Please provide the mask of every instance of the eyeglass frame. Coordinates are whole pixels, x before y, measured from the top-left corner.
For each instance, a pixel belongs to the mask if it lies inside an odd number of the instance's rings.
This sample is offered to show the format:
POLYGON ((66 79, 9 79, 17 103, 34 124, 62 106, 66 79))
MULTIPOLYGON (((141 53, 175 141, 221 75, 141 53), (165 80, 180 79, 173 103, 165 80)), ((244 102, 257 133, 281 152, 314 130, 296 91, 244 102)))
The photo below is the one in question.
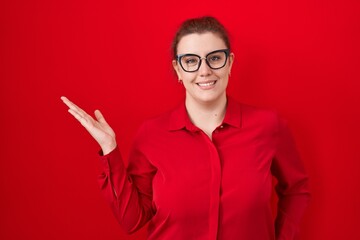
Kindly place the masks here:
POLYGON ((220 50, 216 50, 209 53, 204 57, 202 57, 196 54, 189 53, 176 55, 176 60, 180 65, 183 70, 190 73, 195 72, 199 70, 202 63, 203 58, 209 68, 215 70, 223 68, 226 64, 230 54, 230 49, 218 49, 220 50), (211 67, 208 61, 207 57, 211 54, 213 54, 217 52, 224 52, 225 54, 225 60, 224 64, 220 67, 215 68, 211 67), (198 57, 200 61, 199 62, 197 69, 189 71, 184 68, 181 62, 182 57, 184 57, 185 56, 193 56, 198 57))

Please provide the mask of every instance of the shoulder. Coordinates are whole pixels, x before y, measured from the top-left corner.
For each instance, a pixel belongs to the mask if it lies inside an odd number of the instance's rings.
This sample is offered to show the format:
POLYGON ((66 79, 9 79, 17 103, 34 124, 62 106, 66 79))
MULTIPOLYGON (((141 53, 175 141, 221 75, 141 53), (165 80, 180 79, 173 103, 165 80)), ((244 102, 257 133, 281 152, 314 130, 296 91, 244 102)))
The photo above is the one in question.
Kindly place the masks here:
POLYGON ((164 112, 155 116, 150 117, 145 119, 142 124, 143 127, 145 127, 159 130, 162 129, 168 129, 169 123, 172 117, 174 110, 168 110, 164 112))
POLYGON ((173 112, 175 111, 173 108, 172 110, 168 110, 160 114, 150 117, 146 118, 140 125, 137 132, 137 137, 145 138, 146 137, 150 137, 155 135, 159 135, 161 133, 165 133, 163 132, 168 131, 171 120, 173 117, 173 112))
POLYGON ((249 132, 253 133, 258 137, 272 139, 271 142, 278 142, 279 133, 282 132, 283 120, 275 109, 264 107, 260 107, 241 103, 242 121, 242 127, 241 127, 244 132, 249 132))
POLYGON ((240 103, 241 113, 241 122, 242 128, 261 128, 265 130, 273 131, 277 131, 278 130, 281 119, 277 111, 273 109, 269 108, 255 106, 243 103, 240 103))

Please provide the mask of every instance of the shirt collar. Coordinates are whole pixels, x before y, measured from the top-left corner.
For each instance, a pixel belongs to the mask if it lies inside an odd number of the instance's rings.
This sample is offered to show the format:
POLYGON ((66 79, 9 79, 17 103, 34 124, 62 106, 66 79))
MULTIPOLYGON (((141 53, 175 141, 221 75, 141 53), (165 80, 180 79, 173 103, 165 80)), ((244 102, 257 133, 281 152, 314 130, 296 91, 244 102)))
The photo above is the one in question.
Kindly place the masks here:
MULTIPOLYGON (((185 101, 181 104, 171 112, 169 126, 169 130, 172 131, 180 130, 185 128, 190 131, 199 131, 200 129, 193 124, 188 116, 185 104, 185 101)), ((241 108, 241 104, 237 103, 235 100, 228 96, 227 97, 227 104, 226 111, 223 123, 237 128, 241 128, 242 113, 241 108)))
POLYGON ((227 107, 223 123, 230 125, 237 128, 241 128, 242 122, 242 111, 241 104, 232 98, 228 96, 227 97, 227 107))

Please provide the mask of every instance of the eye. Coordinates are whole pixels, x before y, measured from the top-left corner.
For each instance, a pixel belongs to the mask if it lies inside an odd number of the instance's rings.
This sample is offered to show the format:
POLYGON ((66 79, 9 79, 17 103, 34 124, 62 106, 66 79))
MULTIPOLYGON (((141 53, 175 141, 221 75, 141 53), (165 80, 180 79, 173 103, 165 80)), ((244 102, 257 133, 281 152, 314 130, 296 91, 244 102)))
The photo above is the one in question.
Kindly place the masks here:
POLYGON ((193 56, 184 56, 182 60, 182 62, 186 64, 187 65, 196 65, 198 63, 199 59, 197 57, 193 56))
POLYGON ((223 56, 220 54, 216 54, 208 56, 208 61, 211 62, 217 62, 222 60, 223 56))

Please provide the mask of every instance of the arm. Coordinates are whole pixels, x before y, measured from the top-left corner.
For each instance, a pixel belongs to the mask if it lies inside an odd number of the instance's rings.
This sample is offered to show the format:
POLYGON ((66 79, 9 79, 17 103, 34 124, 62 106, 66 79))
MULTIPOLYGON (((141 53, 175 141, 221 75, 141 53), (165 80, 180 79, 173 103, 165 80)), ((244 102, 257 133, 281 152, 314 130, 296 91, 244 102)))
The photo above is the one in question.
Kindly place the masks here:
POLYGON ((130 155, 129 167, 126 170, 118 147, 108 154, 100 157, 100 160, 103 166, 103 173, 100 175, 99 180, 101 191, 103 195, 109 204, 115 216, 120 224, 126 232, 131 233, 136 231, 144 225, 152 217, 154 213, 152 209, 152 179, 156 170, 147 160, 141 152, 135 146, 130 155))
POLYGON ((62 101, 69 107, 68 112, 81 123, 81 124, 98 143, 102 149, 100 159, 103 166, 103 172, 99 179, 102 192, 109 203, 116 217, 125 230, 130 233, 135 231, 145 224, 152 216, 152 178, 155 173, 155 169, 147 160, 140 150, 141 142, 141 137, 138 137, 130 156, 129 169, 125 168, 122 158, 116 143, 115 133, 108 124, 99 110, 95 110, 95 119, 65 97, 61 97, 62 101))
POLYGON ((301 218, 306 207, 307 207, 310 196, 308 182, 308 177, 295 146, 295 144, 289 130, 284 121, 280 120, 279 123, 276 154, 272 166, 272 173, 277 178, 278 182, 276 189, 279 199, 278 204, 277 215, 275 223, 276 240, 295 240, 299 238, 299 227, 301 218))

